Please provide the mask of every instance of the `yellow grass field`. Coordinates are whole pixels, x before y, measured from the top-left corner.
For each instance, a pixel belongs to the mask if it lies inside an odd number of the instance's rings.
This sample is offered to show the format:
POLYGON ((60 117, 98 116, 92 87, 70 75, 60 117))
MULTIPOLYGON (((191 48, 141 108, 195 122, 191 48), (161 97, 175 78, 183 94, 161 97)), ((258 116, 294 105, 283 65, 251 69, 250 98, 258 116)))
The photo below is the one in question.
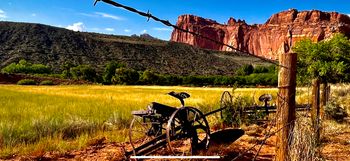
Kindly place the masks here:
MULTIPOLYGON (((171 91, 184 91, 190 93, 191 97, 186 100, 186 105, 197 107, 206 112, 218 108, 221 95, 224 91, 232 91, 232 88, 211 88, 179 87, 141 86, 100 86, 96 85, 70 86, 32 86, 0 85, 0 158, 5 158, 16 154, 16 155, 41 153, 47 151, 54 151, 63 152, 69 150, 82 148, 88 145, 90 140, 96 138, 106 137, 108 141, 122 142, 127 140, 127 129, 132 118, 131 110, 145 109, 150 102, 157 102, 177 107, 181 104, 176 99, 165 94, 171 91)), ((277 88, 264 88, 262 89, 236 89, 235 95, 245 95, 254 98, 256 101, 260 95, 266 93, 272 93, 276 98, 277 88)), ((209 121, 221 121, 212 119, 209 121)))

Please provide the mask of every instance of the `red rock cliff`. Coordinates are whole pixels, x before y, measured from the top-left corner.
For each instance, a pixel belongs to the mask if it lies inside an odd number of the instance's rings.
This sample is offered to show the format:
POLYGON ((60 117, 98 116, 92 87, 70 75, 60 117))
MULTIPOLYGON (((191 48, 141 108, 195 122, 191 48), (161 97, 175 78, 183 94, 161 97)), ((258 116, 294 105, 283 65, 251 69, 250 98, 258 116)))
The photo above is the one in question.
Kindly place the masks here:
MULTIPOLYGON (((230 18, 227 24, 220 24, 215 21, 191 15, 183 15, 178 18, 177 25, 182 28, 188 30, 210 37, 216 40, 233 46, 238 49, 260 56, 270 59, 277 59, 279 53, 284 53, 290 49, 290 35, 291 37, 292 44, 304 38, 310 38, 314 41, 319 41, 330 37, 333 33, 340 32, 350 37, 350 18, 346 15, 335 12, 324 12, 316 10, 298 12, 295 8, 272 15, 265 24, 253 25, 246 24, 245 21, 230 18)), ((226 51, 230 51, 233 49, 196 36, 176 30, 174 30, 171 37, 171 41, 182 42, 203 48, 226 51)))

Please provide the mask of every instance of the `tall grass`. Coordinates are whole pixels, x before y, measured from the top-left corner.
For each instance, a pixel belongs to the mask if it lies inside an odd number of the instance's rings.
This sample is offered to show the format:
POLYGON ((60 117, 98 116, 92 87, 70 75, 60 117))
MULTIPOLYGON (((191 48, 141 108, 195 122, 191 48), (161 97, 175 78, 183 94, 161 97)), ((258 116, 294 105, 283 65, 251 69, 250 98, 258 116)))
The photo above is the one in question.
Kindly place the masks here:
MULTIPOLYGON (((136 110, 145 109, 150 102, 158 102, 164 104, 178 107, 180 104, 178 100, 165 94, 171 91, 184 91, 190 93, 191 97, 186 100, 186 105, 200 108, 204 112, 208 112, 219 107, 219 102, 222 92, 227 90, 232 92, 232 88, 207 88, 173 87, 145 86, 36 86, 0 85, 0 159, 15 154, 22 154, 35 153, 45 151, 63 151, 71 149, 78 149, 87 145, 90 139, 98 137, 105 137, 110 141, 117 141, 115 142, 127 141, 127 129, 132 118, 131 111, 136 110)), ((258 97, 263 94, 268 93, 272 94, 275 100, 277 96, 277 89, 269 88, 264 89, 236 89, 234 97, 239 95, 244 96, 253 97, 256 103, 259 104, 258 97)), ((211 125, 219 121, 220 117, 207 117, 211 125)))
POLYGON ((96 137, 106 137, 112 141, 126 141, 126 131, 132 118, 131 111, 133 110, 146 109, 147 104, 154 101, 173 106, 180 106, 178 100, 165 94, 171 91, 185 91, 190 93, 192 97, 186 100, 186 105, 198 107, 205 111, 208 111, 218 107, 219 101, 221 94, 224 90, 231 90, 226 88, 197 88, 175 87, 160 87, 152 86, 148 87, 134 86, 55 86, 51 87, 47 86, 14 86, 0 86, 0 156, 5 157, 17 153, 35 152, 37 148, 43 151, 52 150, 62 151, 74 147, 78 148, 87 143, 89 139, 96 137))

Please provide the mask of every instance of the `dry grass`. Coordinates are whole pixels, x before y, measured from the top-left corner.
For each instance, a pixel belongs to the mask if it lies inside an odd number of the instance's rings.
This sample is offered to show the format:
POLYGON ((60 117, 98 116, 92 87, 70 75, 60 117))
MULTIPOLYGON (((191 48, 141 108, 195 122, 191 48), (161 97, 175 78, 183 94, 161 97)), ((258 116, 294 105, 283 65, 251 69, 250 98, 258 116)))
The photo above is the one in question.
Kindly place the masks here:
POLYGON ((127 141, 126 134, 129 123, 132 118, 131 111, 133 110, 146 109, 147 104, 154 101, 173 106, 180 106, 178 100, 165 94, 171 91, 185 91, 190 93, 191 97, 185 102, 189 106, 193 106, 201 108, 201 110, 206 111, 212 110, 218 107, 220 97, 222 92, 231 89, 225 88, 196 88, 178 87, 138 86, 31 86, 1 85, 0 90, 0 157, 7 157, 16 154, 37 154, 43 151, 63 151, 71 149, 78 149, 87 145, 90 139, 106 137, 110 141, 122 142, 127 141))
POLYGON ((313 130, 312 125, 311 119, 303 116, 299 116, 297 120, 295 122, 294 128, 291 137, 292 137, 291 141, 291 145, 289 148, 289 159, 292 161, 315 161, 319 160, 319 154, 317 151, 317 147, 316 136, 313 130))
MULTIPOLYGON (((176 99, 166 95, 170 91, 184 91, 190 93, 191 97, 186 101, 186 105, 190 106, 199 107, 202 111, 207 112, 215 109, 219 107, 219 100, 223 91, 232 91, 232 88, 207 88, 173 87, 145 86, 35 86, 0 85, 0 158, 8 157, 14 154, 21 155, 38 155, 48 151, 53 151, 64 152, 68 150, 83 148, 88 145, 91 139, 104 137, 111 142, 122 142, 127 141, 127 128, 132 117, 130 113, 133 110, 145 109, 147 104, 154 101, 173 106, 179 106, 179 102, 176 99)), ((262 104, 258 100, 259 96, 267 93, 272 94, 275 101, 277 96, 277 88, 264 88, 262 89, 236 89, 234 97, 241 96, 246 96, 254 98, 256 104, 262 104)), ((298 88, 297 93, 297 103, 308 103, 308 99, 311 91, 307 88, 298 88)), ((207 118, 211 125, 220 124, 220 117, 214 115, 207 118)), ((299 136, 308 132, 306 128, 303 133, 295 134, 299 136)), ((300 141, 308 138, 299 138, 300 141)), ((294 145, 300 147, 301 145, 296 144, 294 145)), ((346 99, 342 100, 346 103, 346 99)))

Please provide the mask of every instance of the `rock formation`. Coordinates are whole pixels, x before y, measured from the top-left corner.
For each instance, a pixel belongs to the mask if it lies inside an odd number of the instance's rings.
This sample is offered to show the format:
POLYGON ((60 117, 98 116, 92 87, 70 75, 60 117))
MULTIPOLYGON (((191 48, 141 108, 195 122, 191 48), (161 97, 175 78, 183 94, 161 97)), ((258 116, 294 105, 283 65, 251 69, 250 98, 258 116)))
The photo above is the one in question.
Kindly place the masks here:
MULTIPOLYGON (((295 8, 272 15, 265 24, 259 24, 249 25, 243 20, 235 20, 234 18, 230 18, 226 24, 220 24, 215 21, 191 15, 183 15, 178 18, 177 25, 181 28, 195 32, 232 46, 240 50, 247 52, 270 59, 277 59, 279 53, 284 53, 289 51, 290 47, 298 41, 304 38, 309 38, 316 42, 330 37, 334 33, 340 32, 350 37, 350 17, 346 15, 335 12, 324 12, 316 10, 299 12, 295 8)), ((174 30, 171 37, 171 41, 181 42, 208 49, 227 51, 232 51, 232 49, 226 46, 221 45, 194 35, 176 30, 174 30)))

